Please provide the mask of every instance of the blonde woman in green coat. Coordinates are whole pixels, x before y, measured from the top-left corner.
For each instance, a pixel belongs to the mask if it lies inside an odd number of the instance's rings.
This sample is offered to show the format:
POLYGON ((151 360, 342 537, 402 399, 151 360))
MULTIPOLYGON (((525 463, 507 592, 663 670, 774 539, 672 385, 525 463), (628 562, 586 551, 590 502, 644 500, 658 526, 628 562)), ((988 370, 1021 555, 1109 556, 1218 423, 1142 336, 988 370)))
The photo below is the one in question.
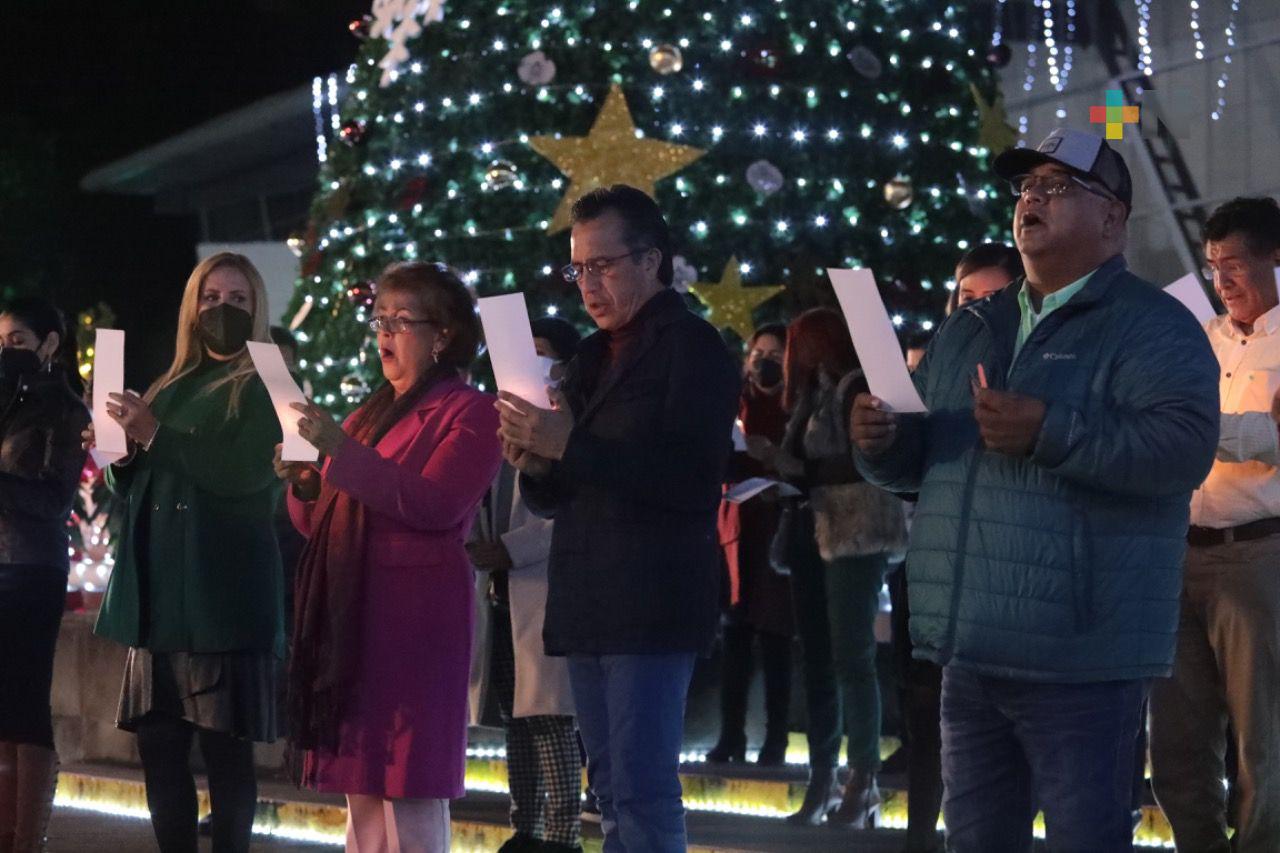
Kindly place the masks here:
POLYGON ((114 395, 110 415, 125 428, 133 453, 109 471, 115 488, 125 502, 125 519, 114 569, 95 631, 129 647, 117 725, 137 734, 154 831, 162 853, 195 853, 197 842, 197 803, 194 782, 187 760, 193 740, 198 739, 208 768, 215 851, 248 851, 256 799, 252 742, 270 742, 277 736, 276 677, 284 647, 282 571, 273 522, 280 489, 272 467, 274 447, 282 438, 275 411, 247 353, 247 341, 269 341, 267 301, 261 275, 244 256, 223 252, 201 262, 191 274, 182 297, 174 362, 144 395, 114 395))

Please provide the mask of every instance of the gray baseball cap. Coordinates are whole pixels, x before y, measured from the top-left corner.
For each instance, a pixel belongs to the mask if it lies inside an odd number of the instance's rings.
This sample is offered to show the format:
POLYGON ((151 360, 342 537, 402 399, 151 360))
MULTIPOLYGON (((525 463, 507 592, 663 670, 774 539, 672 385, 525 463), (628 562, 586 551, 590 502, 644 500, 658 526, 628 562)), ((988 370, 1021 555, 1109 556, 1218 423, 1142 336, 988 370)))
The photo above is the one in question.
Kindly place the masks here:
POLYGON ((1122 156, 1097 135, 1065 128, 1057 128, 1034 149, 1016 148, 1006 150, 994 160, 994 170, 999 177, 1009 180, 1028 173, 1037 166, 1052 162, 1063 166, 1102 185, 1130 209, 1132 205, 1132 179, 1122 156))

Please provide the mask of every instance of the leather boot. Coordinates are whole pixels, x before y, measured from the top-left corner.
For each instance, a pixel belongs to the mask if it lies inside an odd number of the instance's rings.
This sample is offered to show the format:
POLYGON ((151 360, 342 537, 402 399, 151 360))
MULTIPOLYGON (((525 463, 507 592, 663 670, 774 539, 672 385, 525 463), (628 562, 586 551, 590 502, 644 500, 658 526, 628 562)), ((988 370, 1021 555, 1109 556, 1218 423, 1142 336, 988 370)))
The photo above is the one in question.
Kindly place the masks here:
POLYGON ((838 808, 828 816, 828 824, 855 829, 866 829, 875 827, 882 799, 877 785, 875 771, 855 768, 850 770, 849 778, 844 788, 843 798, 838 808))
POLYGON ((815 826, 822 823, 829 813, 841 803, 841 793, 836 774, 835 768, 812 768, 804 799, 799 810, 785 819, 789 824, 815 826))
POLYGON ((58 764, 57 754, 53 750, 33 745, 21 744, 17 747, 17 767, 16 814, 13 849, 14 853, 42 853, 45 848, 46 834, 50 819, 57 780, 58 764))
POLYGON ((0 742, 0 853, 12 853, 16 815, 17 765, 16 744, 9 742, 0 742))

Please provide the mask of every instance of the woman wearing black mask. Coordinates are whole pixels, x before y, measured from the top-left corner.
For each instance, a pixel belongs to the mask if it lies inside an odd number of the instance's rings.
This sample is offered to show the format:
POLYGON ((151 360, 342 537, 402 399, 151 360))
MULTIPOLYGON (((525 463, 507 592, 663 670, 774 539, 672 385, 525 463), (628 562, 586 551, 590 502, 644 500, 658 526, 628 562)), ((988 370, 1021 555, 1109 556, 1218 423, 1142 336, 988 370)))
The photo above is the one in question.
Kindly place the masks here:
POLYGON ((68 566, 67 522, 85 458, 78 436, 89 419, 87 409, 73 393, 57 358, 67 334, 59 311, 41 298, 15 300, 0 313, 0 851, 42 850, 56 781, 57 757, 54 751, 50 699, 55 645, 65 601, 68 566))
POLYGON ((137 734, 154 830, 162 852, 197 850, 197 798, 188 760, 193 740, 198 739, 208 771, 215 851, 248 851, 256 800, 253 743, 274 741, 277 731, 275 676, 284 651, 282 569, 273 523, 279 488, 271 460, 281 434, 275 411, 246 351, 247 340, 269 342, 265 288, 257 269, 242 255, 221 252, 200 263, 190 276, 180 306, 175 359, 166 373, 143 395, 113 395, 109 414, 122 425, 131 443, 131 457, 112 466, 109 476, 126 505, 115 565, 95 631, 129 647, 117 725, 137 734))
MULTIPOLYGON (((780 514, 778 503, 766 494, 742 504, 722 502, 718 526, 727 575, 721 701, 721 732, 719 741, 706 757, 713 762, 741 762, 745 760, 747 703, 753 671, 753 645, 759 641, 765 689, 766 735, 756 763, 769 767, 784 764, 788 737, 791 643, 794 630, 789 579, 773 570, 768 556, 780 514)), ((788 418, 782 406, 783 368, 786 328, 780 324, 760 327, 750 340, 744 387, 740 401, 739 419, 748 445, 781 443, 788 418)), ((767 474, 765 468, 744 451, 732 458, 728 479, 732 483, 767 474)))

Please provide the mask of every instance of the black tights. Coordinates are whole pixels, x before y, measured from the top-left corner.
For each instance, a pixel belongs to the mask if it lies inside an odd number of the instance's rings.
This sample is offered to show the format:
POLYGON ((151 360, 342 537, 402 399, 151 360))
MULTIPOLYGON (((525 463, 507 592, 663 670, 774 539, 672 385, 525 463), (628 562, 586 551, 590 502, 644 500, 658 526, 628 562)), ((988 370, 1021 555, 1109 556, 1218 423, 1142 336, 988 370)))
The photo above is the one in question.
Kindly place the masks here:
POLYGON ((147 801, 160 853, 195 853, 197 849, 197 793, 189 762, 193 739, 198 737, 208 776, 211 805, 213 850, 217 853, 245 853, 249 851, 257 794, 252 742, 224 733, 201 729, 178 717, 152 711, 137 724, 138 745, 145 775, 147 801))

